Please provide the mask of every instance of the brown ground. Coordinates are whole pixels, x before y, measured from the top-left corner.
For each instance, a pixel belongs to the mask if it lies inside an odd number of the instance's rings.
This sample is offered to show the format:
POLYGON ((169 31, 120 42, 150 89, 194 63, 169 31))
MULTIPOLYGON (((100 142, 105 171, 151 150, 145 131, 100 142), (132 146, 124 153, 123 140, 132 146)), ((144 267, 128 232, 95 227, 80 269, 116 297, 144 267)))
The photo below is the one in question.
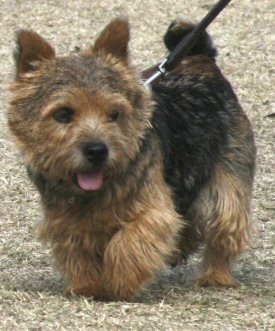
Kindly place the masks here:
POLYGON ((188 1, 168 0, 130 1, 48 0, 35 1, 27 0, 0 0, 0 11, 1 44, 0 51, 1 74, 0 79, 1 89, 0 99, 2 111, 0 115, 1 130, 0 135, 0 234, 0 330, 188 330, 275 330, 275 235, 274 217, 275 213, 274 178, 275 167, 274 150, 274 117, 265 116, 275 112, 274 96, 275 74, 274 52, 275 44, 275 4, 273 0, 253 0, 233 1, 209 29, 220 51, 218 60, 224 72, 231 81, 254 127, 258 152, 253 218, 255 225, 252 248, 241 259, 235 269, 236 276, 244 283, 239 289, 220 290, 193 288, 187 283, 197 266, 197 260, 193 259, 187 267, 165 273, 133 303, 101 303, 81 298, 66 299, 63 295, 60 278, 52 269, 48 250, 31 235, 32 224, 41 217, 38 196, 26 177, 24 168, 8 136, 5 116, 8 96, 7 87, 13 76, 12 54, 14 31, 20 28, 31 28, 40 33, 53 43, 61 54, 89 44, 102 27, 112 18, 121 14, 128 15, 132 24, 132 51, 135 65, 144 68, 163 58, 165 52, 160 39, 171 19, 183 14, 195 20, 202 18, 214 0, 205 1, 199 0, 188 1))

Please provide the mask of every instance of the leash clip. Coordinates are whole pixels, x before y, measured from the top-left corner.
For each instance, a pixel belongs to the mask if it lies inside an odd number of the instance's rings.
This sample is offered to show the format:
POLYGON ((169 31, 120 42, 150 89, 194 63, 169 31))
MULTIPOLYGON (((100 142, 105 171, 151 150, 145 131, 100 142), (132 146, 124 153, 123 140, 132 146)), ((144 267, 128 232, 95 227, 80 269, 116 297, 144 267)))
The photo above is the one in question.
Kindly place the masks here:
POLYGON ((166 59, 162 61, 160 65, 159 64, 158 69, 161 73, 161 74, 165 75, 167 71, 164 66, 166 64, 167 60, 167 57, 166 59))
POLYGON ((166 61, 167 63, 167 58, 164 60, 163 60, 157 68, 157 71, 144 82, 143 85, 148 89, 150 89, 150 84, 159 77, 159 76, 164 75, 168 72, 167 71, 165 67, 166 61))

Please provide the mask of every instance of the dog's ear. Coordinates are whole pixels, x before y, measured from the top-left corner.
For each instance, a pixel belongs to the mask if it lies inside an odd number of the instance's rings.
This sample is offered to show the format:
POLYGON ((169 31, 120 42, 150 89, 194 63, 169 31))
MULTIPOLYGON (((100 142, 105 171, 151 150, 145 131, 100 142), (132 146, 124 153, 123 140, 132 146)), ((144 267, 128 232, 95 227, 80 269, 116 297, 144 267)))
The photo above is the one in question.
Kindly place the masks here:
POLYGON ((17 32, 16 44, 16 48, 14 52, 14 56, 16 67, 16 79, 20 74, 29 72, 35 70, 40 62, 44 60, 49 60, 55 58, 55 52, 51 45, 39 35, 33 31, 25 30, 21 30, 17 32))
POLYGON ((100 55, 107 55, 109 54, 125 62, 129 61, 128 60, 128 44, 130 37, 130 30, 128 20, 124 18, 117 18, 106 26, 99 36, 95 42, 93 49, 93 53, 100 55))

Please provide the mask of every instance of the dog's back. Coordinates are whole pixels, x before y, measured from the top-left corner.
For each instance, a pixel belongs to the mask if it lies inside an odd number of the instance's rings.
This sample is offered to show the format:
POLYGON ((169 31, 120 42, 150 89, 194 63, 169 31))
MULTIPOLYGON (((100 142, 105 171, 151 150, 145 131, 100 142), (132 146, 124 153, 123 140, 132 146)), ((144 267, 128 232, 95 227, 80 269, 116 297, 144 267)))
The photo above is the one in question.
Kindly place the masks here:
MULTIPOLYGON (((162 142, 164 153, 166 180, 173 189, 178 212, 185 214, 200 191, 211 179, 216 166, 230 149, 230 137, 235 135, 244 136, 246 146, 238 146, 239 150, 251 145, 251 149, 245 157, 250 160, 250 172, 247 176, 252 180, 254 165, 254 157, 253 136, 247 120, 229 83, 224 77, 215 63, 216 50, 209 35, 205 32, 193 47, 188 55, 174 71, 153 84, 152 88, 154 97, 157 102, 157 106, 152 123, 162 142)), ((164 37, 166 47, 171 51, 183 37, 193 29, 194 25, 181 21, 175 21, 170 26, 164 37)))

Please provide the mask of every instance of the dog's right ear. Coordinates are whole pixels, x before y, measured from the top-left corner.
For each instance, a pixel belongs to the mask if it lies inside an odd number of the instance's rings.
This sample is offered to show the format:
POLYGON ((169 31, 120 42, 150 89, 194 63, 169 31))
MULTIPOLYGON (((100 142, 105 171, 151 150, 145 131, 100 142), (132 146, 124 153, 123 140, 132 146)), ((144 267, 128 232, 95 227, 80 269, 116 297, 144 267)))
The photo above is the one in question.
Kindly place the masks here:
POLYGON ((49 60, 55 58, 55 52, 51 45, 48 42, 35 32, 27 30, 21 30, 17 32, 16 44, 16 48, 14 52, 14 57, 16 65, 16 79, 22 74, 32 71, 36 70, 39 63, 44 60, 49 60))

